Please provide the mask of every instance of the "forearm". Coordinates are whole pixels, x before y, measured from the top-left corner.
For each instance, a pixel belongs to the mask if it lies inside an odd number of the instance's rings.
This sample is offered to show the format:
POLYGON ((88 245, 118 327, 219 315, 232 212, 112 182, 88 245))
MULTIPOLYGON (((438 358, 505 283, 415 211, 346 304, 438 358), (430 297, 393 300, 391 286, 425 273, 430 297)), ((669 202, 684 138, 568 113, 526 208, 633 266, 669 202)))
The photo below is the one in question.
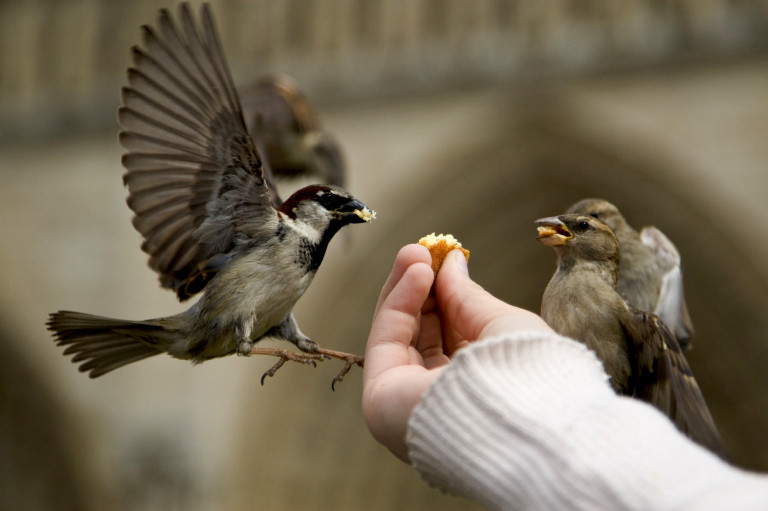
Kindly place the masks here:
POLYGON ((707 496, 730 495, 729 489, 758 488, 747 495, 768 497, 768 481, 733 468, 679 434, 670 421, 647 404, 614 395, 597 358, 581 344, 556 335, 530 332, 502 338, 487 339, 459 352, 412 413, 409 423, 408 444, 410 461, 426 481, 454 494, 466 496, 492 509, 552 509, 671 509, 683 507, 707 496))

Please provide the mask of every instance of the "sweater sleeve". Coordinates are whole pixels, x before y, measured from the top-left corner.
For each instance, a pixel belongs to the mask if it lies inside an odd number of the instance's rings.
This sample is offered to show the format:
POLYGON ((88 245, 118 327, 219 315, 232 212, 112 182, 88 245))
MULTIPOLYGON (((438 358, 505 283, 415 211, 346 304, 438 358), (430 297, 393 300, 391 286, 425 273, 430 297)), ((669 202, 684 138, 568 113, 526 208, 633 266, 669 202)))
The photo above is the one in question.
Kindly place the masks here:
POLYGON ((768 478, 734 468, 683 436, 665 416, 648 404, 613 393, 599 360, 583 344, 555 334, 523 333, 480 341, 459 352, 425 394, 410 417, 407 439, 411 464, 428 483, 450 493, 467 497, 490 509, 573 509, 577 510, 692 509, 768 509, 768 478))

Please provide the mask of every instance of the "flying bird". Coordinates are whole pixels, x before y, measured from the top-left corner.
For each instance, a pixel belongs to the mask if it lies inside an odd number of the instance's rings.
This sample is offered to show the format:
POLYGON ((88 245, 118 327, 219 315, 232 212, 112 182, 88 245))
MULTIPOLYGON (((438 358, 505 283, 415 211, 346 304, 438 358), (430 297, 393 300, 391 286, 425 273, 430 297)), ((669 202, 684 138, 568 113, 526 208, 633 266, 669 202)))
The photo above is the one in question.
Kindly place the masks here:
POLYGON ((325 183, 343 187, 345 183, 345 166, 341 149, 335 137, 321 126, 317 114, 295 80, 283 73, 266 77, 241 91, 243 109, 248 129, 255 141, 263 159, 267 161, 273 175, 277 178, 315 178, 325 183))
POLYGON ((596 217, 573 214, 537 219, 538 241, 555 249, 558 267, 542 295, 541 317, 557 332, 586 344, 602 362, 613 388, 617 393, 635 397, 650 403, 667 415, 682 432, 698 443, 719 454, 723 452, 722 441, 702 394, 675 336, 655 314, 630 306, 617 292, 620 270, 619 240, 609 226, 596 217))
POLYGON ((126 151, 123 157, 129 206, 134 213, 133 224, 144 238, 142 248, 149 256, 149 266, 159 274, 161 286, 172 289, 182 301, 202 292, 198 302, 177 315, 141 321, 127 321, 62 310, 49 316, 48 326, 60 346, 93 378, 133 362, 162 353, 197 363, 235 353, 242 355, 263 354, 280 357, 277 363, 262 377, 271 376, 288 360, 311 364, 330 357, 343 359, 346 365, 333 382, 340 381, 353 364, 362 365, 362 357, 322 348, 301 332, 291 311, 312 281, 334 235, 345 225, 372 221, 376 214, 339 186, 313 185, 300 189, 283 202, 267 180, 269 173, 246 127, 242 111, 218 37, 209 4, 202 5, 201 26, 196 23, 188 3, 180 5, 178 25, 167 10, 160 10, 158 27, 143 26, 143 47, 132 48, 133 66, 128 69, 128 86, 122 89, 122 105, 117 112, 121 128, 119 139, 126 151), (284 339, 296 345, 300 351, 254 347, 255 343, 266 337, 284 339))
POLYGON ((630 304, 642 310, 654 312, 672 331, 683 349, 688 350, 691 346, 690 339, 694 332, 684 295, 681 257, 675 245, 656 227, 646 226, 638 232, 628 224, 616 206, 604 199, 584 199, 571 206, 566 213, 592 216, 601 220, 610 226, 619 240, 622 261, 619 273, 618 291, 630 304))

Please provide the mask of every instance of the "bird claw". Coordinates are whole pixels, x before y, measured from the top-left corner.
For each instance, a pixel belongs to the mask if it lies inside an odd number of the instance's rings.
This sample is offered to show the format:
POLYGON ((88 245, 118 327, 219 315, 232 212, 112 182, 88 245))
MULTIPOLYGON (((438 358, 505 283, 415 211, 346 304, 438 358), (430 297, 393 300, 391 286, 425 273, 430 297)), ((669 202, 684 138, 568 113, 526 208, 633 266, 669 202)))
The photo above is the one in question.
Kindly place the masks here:
POLYGON ((343 352, 318 348, 315 353, 323 354, 329 357, 336 358, 344 361, 345 365, 342 369, 332 381, 332 391, 335 391, 335 385, 343 380, 345 375, 350 371, 353 365, 357 365, 360 367, 364 367, 364 358, 350 353, 343 352))
POLYGON ((352 366, 356 364, 362 367, 363 363, 363 359, 360 357, 353 356, 345 360, 345 364, 341 371, 337 375, 332 381, 332 386, 331 384, 332 391, 335 391, 335 384, 339 382, 343 381, 344 376, 350 371, 352 366))
POLYGON ((315 351, 310 353, 293 351, 276 348, 261 348, 253 347, 250 353, 252 355, 266 355, 278 357, 278 361, 268 370, 263 374, 260 381, 262 386, 267 377, 273 377, 278 370, 288 361, 292 361, 317 367, 317 362, 334 358, 345 361, 345 365, 332 381, 331 389, 335 392, 335 385, 343 380, 345 376, 351 369, 353 365, 364 367, 364 358, 353 354, 334 350, 329 350, 318 347, 315 351))
POLYGON ((278 361, 268 370, 262 376, 260 381, 262 386, 267 377, 273 377, 278 370, 288 361, 292 361, 317 367, 317 361, 323 361, 331 358, 329 355, 320 353, 310 353, 298 352, 276 348, 252 348, 251 355, 266 355, 278 357, 278 361))

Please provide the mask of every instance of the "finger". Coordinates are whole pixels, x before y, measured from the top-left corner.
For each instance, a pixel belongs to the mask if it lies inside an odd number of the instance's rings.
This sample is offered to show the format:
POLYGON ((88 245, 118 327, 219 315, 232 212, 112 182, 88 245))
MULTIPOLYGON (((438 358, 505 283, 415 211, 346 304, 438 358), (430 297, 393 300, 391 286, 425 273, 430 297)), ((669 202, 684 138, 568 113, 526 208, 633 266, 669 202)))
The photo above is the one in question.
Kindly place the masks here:
POLYGON ((382 373, 392 368, 409 364, 411 360, 408 349, 411 343, 419 333, 421 309, 430 291, 433 280, 433 273, 430 266, 423 262, 416 262, 408 267, 386 296, 379 310, 375 313, 367 345, 363 378, 364 382, 372 380, 382 373))
POLYGON ((443 327, 446 334, 446 348, 450 353, 459 342, 466 340, 474 340, 478 338, 485 312, 489 306, 495 306, 497 300, 469 278, 467 263, 463 254, 458 249, 450 252, 444 261, 437 278, 435 285, 436 300, 442 313, 444 323, 443 327))
POLYGON ((522 330, 532 330, 551 331, 550 327, 537 315, 531 312, 508 304, 494 297, 469 277, 464 256, 458 251, 452 251, 446 259, 439 273, 435 286, 436 300, 443 319, 443 329, 446 340, 446 351, 450 356, 458 349, 483 337, 522 330))
POLYGON ((441 319, 438 313, 432 312, 422 314, 421 322, 421 326, 415 348, 422 360, 425 368, 430 369, 444 365, 450 361, 444 349, 443 336, 441 323, 441 319))
POLYGON ((444 319, 444 326, 447 336, 447 350, 450 354, 462 341, 476 341, 480 336, 483 329, 489 322, 498 317, 510 313, 511 306, 497 299, 469 278, 466 260, 460 251, 454 250, 447 256, 439 273, 436 284, 436 298, 444 319))
POLYGON ((383 302, 395 286, 401 279, 408 267, 417 262, 423 262, 427 264, 431 264, 431 257, 428 250, 423 246, 415 244, 410 244, 401 248, 397 255, 392 269, 390 274, 382 288, 376 307, 375 311, 379 310, 383 302))

